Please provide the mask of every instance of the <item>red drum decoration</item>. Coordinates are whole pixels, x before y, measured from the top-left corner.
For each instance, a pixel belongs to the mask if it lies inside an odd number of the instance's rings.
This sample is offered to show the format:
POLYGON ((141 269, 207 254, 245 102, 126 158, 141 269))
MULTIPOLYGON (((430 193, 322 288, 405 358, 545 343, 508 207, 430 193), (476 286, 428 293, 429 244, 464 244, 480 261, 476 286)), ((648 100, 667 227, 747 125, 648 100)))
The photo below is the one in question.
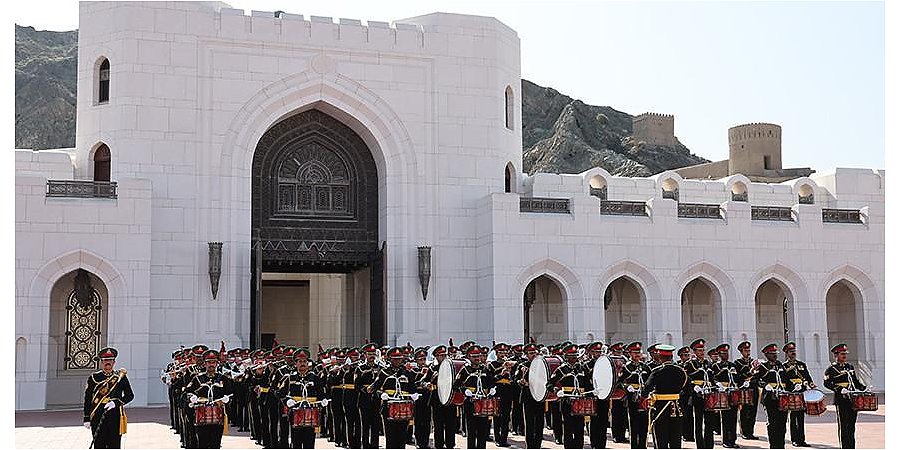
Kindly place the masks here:
POLYGON ((292 410, 291 421, 291 425, 293 428, 308 427, 314 427, 318 426, 319 420, 319 408, 297 408, 292 410))
POLYGON ((639 397, 637 400, 638 408, 636 408, 640 411, 649 411, 650 409, 650 398, 651 397, 648 396, 644 397, 639 397))
POLYGON ((199 405, 194 408, 195 414, 195 426, 214 425, 223 425, 224 421, 224 408, 218 404, 212 405, 199 405))
POLYGON ((802 393, 778 393, 778 406, 780 411, 801 411, 806 409, 806 404, 802 393))
POLYGON ((595 398, 577 398, 572 400, 571 409, 572 415, 587 416, 593 416, 596 414, 595 407, 595 398))
POLYGON ((478 398, 474 400, 474 415, 481 417, 494 416, 498 414, 499 406, 499 399, 495 397, 478 398))
POLYGON ((728 410, 730 407, 728 395, 724 392, 720 392, 716 391, 705 394, 704 399, 704 405, 706 410, 711 410, 715 411, 728 410))
POLYGON ((851 393, 850 397, 852 408, 856 411, 877 411, 878 407, 878 402, 876 394, 868 392, 860 392, 856 393, 851 393))
POLYGON ((451 399, 450 403, 455 406, 462 406, 465 402, 465 395, 461 392, 457 391, 452 393, 451 399))
POLYGON ((617 389, 614 389, 609 398, 612 400, 621 400, 625 398, 627 394, 627 393, 624 389, 620 388, 615 388, 617 389))
POLYGON ((752 388, 742 388, 731 391, 730 396, 731 406, 750 405, 754 404, 755 394, 756 396, 756 390, 752 388))
POLYGON ((406 421, 412 419, 414 415, 414 402, 403 400, 394 400, 388 402, 388 421, 406 421))

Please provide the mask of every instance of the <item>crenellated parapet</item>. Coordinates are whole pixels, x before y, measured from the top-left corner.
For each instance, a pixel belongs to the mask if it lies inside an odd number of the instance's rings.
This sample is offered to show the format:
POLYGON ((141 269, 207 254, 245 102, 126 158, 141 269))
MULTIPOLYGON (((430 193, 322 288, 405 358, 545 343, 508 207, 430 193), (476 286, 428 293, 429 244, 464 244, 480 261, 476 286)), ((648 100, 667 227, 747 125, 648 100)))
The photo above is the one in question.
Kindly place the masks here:
POLYGON ((642 141, 650 145, 671 146, 677 145, 674 133, 674 115, 647 112, 633 117, 633 136, 636 142, 642 141))

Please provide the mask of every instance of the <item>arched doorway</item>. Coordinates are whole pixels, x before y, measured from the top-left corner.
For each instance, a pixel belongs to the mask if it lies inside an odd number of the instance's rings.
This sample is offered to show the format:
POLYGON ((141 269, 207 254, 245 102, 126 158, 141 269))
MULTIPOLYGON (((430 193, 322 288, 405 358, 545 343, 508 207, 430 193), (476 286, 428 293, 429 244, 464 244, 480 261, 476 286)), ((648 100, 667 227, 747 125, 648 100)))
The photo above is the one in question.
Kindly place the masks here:
POLYGON ((686 345, 699 337, 717 345, 722 340, 720 318, 721 295, 715 284, 702 277, 698 277, 686 284, 681 293, 682 319, 682 340, 686 345))
POLYGON ((527 284, 524 295, 524 323, 525 339, 533 338, 540 343, 553 343, 560 342, 568 338, 567 317, 565 291, 556 280, 546 275, 540 275, 527 284))
POLYGON ((82 406, 85 381, 90 374, 99 368, 96 354, 107 342, 108 289, 102 280, 92 273, 83 269, 78 269, 62 276, 53 285, 50 296, 50 314, 47 371, 47 409, 82 406))
POLYGON ((756 341, 760 347, 775 342, 785 343, 791 340, 795 340, 794 333, 794 323, 793 296, 789 289, 780 281, 773 277, 760 284, 755 293, 755 311, 757 336, 756 341))
POLYGON ((384 343, 384 292, 383 247, 379 248, 378 211, 378 175, 374 158, 363 140, 347 125, 320 110, 312 109, 281 120, 266 131, 257 144, 252 163, 252 255, 251 345, 269 347, 275 342, 313 347, 357 344, 368 338, 384 343))
POLYGON ((606 289, 603 297, 605 313, 606 334, 605 338, 607 343, 643 341, 646 335, 645 295, 639 285, 627 276, 621 276, 610 283, 606 289))
POLYGON ((850 360, 854 362, 857 371, 864 376, 863 380, 871 380, 871 372, 872 368, 867 359, 867 354, 865 346, 865 327, 863 311, 862 295, 856 285, 842 278, 830 286, 826 294, 826 311, 828 342, 828 349, 839 343, 846 343, 850 350, 850 360))

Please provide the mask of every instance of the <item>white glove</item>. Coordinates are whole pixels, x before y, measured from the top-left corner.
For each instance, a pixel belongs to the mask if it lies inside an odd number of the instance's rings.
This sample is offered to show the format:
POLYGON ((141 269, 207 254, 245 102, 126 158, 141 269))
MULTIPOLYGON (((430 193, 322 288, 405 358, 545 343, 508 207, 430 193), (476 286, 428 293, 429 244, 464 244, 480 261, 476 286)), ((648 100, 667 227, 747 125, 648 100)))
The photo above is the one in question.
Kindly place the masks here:
POLYGON ((694 387, 694 391, 697 393, 702 393, 702 388, 700 386, 696 385, 694 387))
POLYGON ((230 396, 226 395, 221 400, 221 401, 223 404, 227 404, 230 400, 230 396))
POLYGON ((390 397, 387 393, 383 392, 381 395, 381 399, 384 400, 388 400, 390 397))
POLYGON ((190 403, 196 403, 200 400, 199 399, 196 395, 192 394, 191 393, 190 399, 190 403))
POLYGON ((492 387, 489 392, 490 395, 492 396, 496 395, 496 387, 492 387))
POLYGON ((86 429, 90 429, 91 427, 91 423, 89 422, 84 422, 83 425, 86 429))
POLYGON ((750 385, 749 381, 745 381, 742 385, 741 387, 744 388, 748 388, 750 385))
POLYGON ((764 389, 767 391, 771 392, 774 391, 774 388, 770 385, 767 384, 764 389))
POLYGON ((465 396, 468 397, 473 397, 474 395, 474 393, 467 389, 463 391, 465 396))
POLYGON ((414 394, 410 394, 410 398, 414 401, 417 401, 421 396, 421 394, 417 393, 412 393, 414 394))
POLYGON ((866 392, 871 392, 871 386, 865 386, 867 387, 863 390, 866 392))
POLYGON ((794 392, 798 392, 802 390, 803 388, 803 386, 798 384, 798 385, 795 386, 794 391, 794 392))
POLYGON ((718 382, 717 383, 716 382, 717 386, 719 392, 725 392, 726 389, 725 386, 718 382))
POLYGON ((324 407, 326 407, 330 402, 330 400, 328 399, 322 399, 321 401, 320 399, 320 404, 324 407))
POLYGON ((115 408, 115 403, 112 401, 110 401, 105 404, 105 410, 107 410, 107 411, 112 409, 115 408))
POLYGON ((286 405, 290 408, 294 407, 295 406, 297 402, 296 401, 292 399, 288 399, 286 402, 286 405))
POLYGON ((633 393, 637 391, 636 390, 633 386, 629 385, 626 389, 629 393, 633 393))
POLYGON ((842 387, 836 387, 835 393, 840 394, 844 391, 844 388, 842 387))

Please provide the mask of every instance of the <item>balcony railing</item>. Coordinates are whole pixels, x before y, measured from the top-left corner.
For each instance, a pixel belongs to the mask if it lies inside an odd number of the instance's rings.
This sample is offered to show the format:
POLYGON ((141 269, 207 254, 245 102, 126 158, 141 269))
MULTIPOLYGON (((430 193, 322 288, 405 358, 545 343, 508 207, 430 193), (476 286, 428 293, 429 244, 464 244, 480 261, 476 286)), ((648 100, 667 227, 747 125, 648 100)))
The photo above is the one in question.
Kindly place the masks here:
POLYGON ((788 207, 760 206, 751 206, 751 220, 782 221, 793 221, 793 215, 792 208, 788 207))
POLYGON ((649 216, 646 202, 632 201, 611 201, 605 200, 600 202, 600 215, 633 216, 649 216))
POLYGON ((530 197, 520 197, 520 212, 539 213, 555 213, 566 214, 570 213, 570 201, 566 198, 552 198, 530 197))
POLYGON ((687 218, 698 218, 719 219, 723 219, 721 211, 720 205, 716 204, 704 204, 678 203, 678 217, 687 218))
POLYGON ((859 210, 847 209, 830 209, 822 208, 823 222, 830 223, 852 223, 856 224, 863 223, 861 214, 859 210))
POLYGON ((82 180, 47 180, 47 188, 46 197, 81 198, 108 198, 113 199, 117 198, 117 182, 109 182, 82 180))

